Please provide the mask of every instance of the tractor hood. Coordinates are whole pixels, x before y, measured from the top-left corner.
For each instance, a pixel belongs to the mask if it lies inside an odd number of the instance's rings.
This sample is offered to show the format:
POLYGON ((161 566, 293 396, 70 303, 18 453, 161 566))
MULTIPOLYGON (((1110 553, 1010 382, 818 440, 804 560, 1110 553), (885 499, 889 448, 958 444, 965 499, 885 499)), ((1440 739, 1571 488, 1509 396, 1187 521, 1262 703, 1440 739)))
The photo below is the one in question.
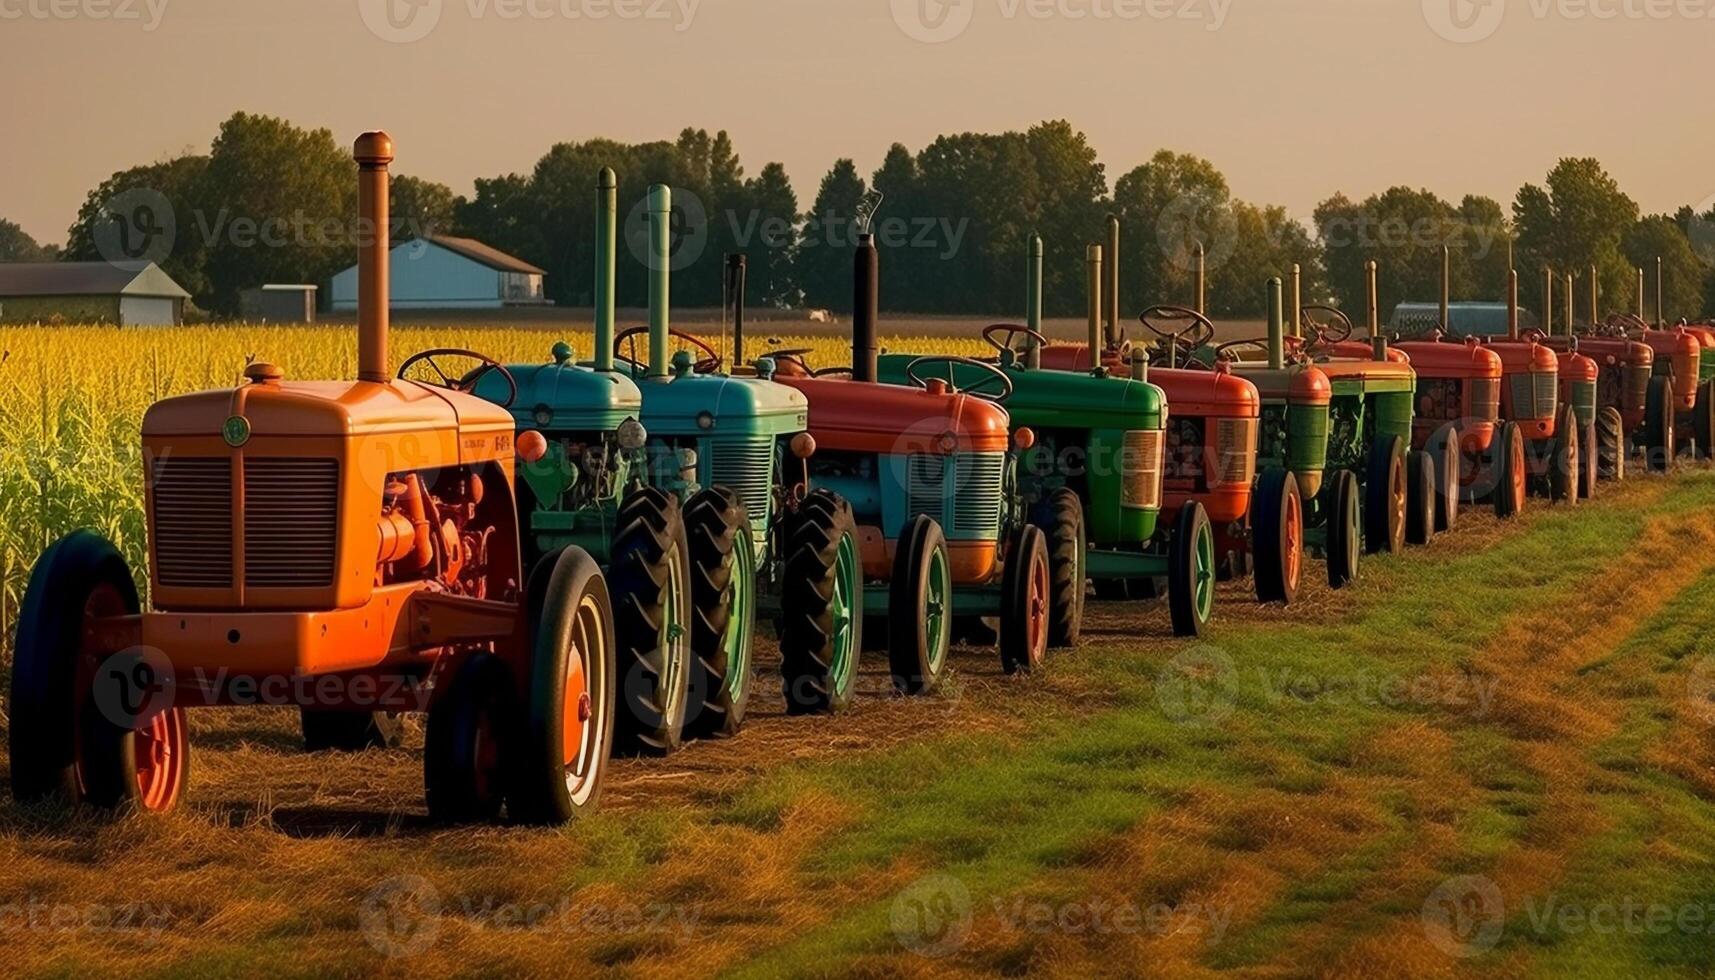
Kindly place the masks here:
MULTIPOLYGON (((1013 366, 1004 370, 1014 385, 1014 393, 1004 406, 1014 425, 1048 429, 1087 429, 1151 430, 1164 428, 1165 395, 1153 384, 1117 377, 1096 377, 1092 375, 1013 366)), ((917 355, 889 354, 879 357, 879 379, 890 385, 910 385, 906 371, 917 355)), ((965 388, 980 384, 985 378, 997 385, 991 373, 975 366, 940 363, 929 373, 942 377, 949 368, 958 387, 965 388)))
POLYGON ((951 454, 957 452, 1004 452, 1010 445, 1010 417, 999 405, 973 396, 831 378, 780 377, 779 382, 800 391, 809 402, 809 429, 820 449, 883 454, 951 454))
POLYGON ((1401 341, 1395 347, 1409 355, 1413 367, 1421 376, 1431 378, 1474 380, 1498 380, 1503 376, 1502 358, 1492 349, 1475 342, 1454 342, 1427 340, 1401 341))
POLYGON ((1261 397, 1268 402, 1308 406, 1327 406, 1331 402, 1332 390, 1328 376, 1318 366, 1307 364, 1290 364, 1277 370, 1262 362, 1237 362, 1232 364, 1233 372, 1256 386, 1261 397))
MULTIPOLYGON (((507 366, 517 383, 519 391, 509 410, 519 429, 602 432, 612 431, 627 419, 638 417, 642 411, 642 397, 636 383, 621 372, 597 372, 586 366, 575 364, 568 360, 555 363, 507 366)), ((474 393, 495 403, 505 401, 509 387, 498 372, 490 371, 479 380, 474 393)))
MULTIPOLYGON (((1599 368, 1626 365, 1644 367, 1654 366, 1655 352, 1646 344, 1620 337, 1583 336, 1577 338, 1578 353, 1595 360, 1599 368)), ((1570 350, 1569 338, 1558 334, 1542 342, 1560 353, 1570 350)))
POLYGON ((1508 373, 1524 372, 1537 373, 1554 373, 1558 371, 1558 359, 1554 351, 1547 347, 1530 340, 1513 340, 1501 338, 1488 341, 1488 346, 1500 356, 1504 369, 1508 373))
POLYGON ((1150 368, 1150 382, 1161 388, 1166 395, 1169 413, 1175 418, 1208 417, 1233 418, 1256 418, 1260 416, 1260 394, 1254 384, 1223 367, 1217 370, 1150 368))
POLYGON ((208 391, 162 400, 151 407, 144 418, 143 434, 146 439, 169 437, 215 437, 240 446, 251 438, 288 437, 298 438, 380 436, 429 432, 449 435, 506 434, 508 450, 514 421, 506 412, 482 399, 415 382, 282 382, 276 377, 229 389, 208 391))
POLYGON ((650 433, 664 436, 717 434, 731 436, 784 435, 807 430, 809 407, 804 395, 787 385, 759 379, 712 375, 687 374, 675 377, 642 380, 643 424, 650 433))
POLYGON ((1415 383, 1415 373, 1409 363, 1396 360, 1381 361, 1352 358, 1318 356, 1313 363, 1328 376, 1331 383, 1339 388, 1342 384, 1387 388, 1412 387, 1415 383))

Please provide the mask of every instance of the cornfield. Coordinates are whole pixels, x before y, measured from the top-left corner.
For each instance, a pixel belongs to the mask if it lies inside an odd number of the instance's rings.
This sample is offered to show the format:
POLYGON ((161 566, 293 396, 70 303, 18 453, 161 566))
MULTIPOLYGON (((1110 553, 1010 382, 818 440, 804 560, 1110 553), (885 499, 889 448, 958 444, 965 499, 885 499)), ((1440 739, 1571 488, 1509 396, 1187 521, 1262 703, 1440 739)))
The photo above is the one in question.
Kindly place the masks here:
MULTIPOLYGON (((104 327, 0 327, 0 432, 6 439, 0 454, 0 659, 9 664, 15 619, 35 557, 55 539, 77 528, 92 528, 111 538, 123 551, 145 589, 147 576, 140 429, 147 406, 161 398, 239 383, 246 364, 257 359, 279 364, 289 379, 350 378, 355 373, 355 339, 351 328, 218 325, 145 330, 104 327)), ((496 327, 395 328, 390 343, 396 362, 412 352, 433 347, 465 348, 484 352, 504 362, 545 362, 555 341, 565 338, 583 358, 594 346, 590 333, 496 327)), ((754 339, 746 356, 759 356, 771 348, 811 348, 810 363, 819 366, 849 363, 848 343, 836 337, 754 339)), ((979 341, 938 338, 889 342, 895 349, 974 355, 984 348, 979 341)), ((708 340, 718 351, 724 346, 717 337, 708 340)))

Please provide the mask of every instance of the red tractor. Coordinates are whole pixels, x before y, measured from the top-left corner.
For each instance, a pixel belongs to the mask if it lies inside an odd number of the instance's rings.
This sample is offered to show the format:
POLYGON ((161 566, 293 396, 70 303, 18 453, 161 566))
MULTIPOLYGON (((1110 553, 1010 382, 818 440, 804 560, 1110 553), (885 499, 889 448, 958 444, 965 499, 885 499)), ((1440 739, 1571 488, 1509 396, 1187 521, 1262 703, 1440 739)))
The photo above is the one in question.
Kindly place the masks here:
POLYGON ((1672 406, 1672 413, 1653 411, 1641 434, 1648 468, 1661 473, 1670 468, 1675 455, 1689 445, 1696 445, 1699 457, 1708 458, 1711 437, 1715 435, 1715 394, 1701 376, 1704 353, 1699 331, 1681 326, 1663 329, 1654 328, 1635 314, 1617 314, 1608 321, 1610 331, 1620 333, 1651 348, 1655 356, 1650 400, 1653 409, 1658 402, 1672 406))
MULTIPOLYGON (((610 752, 615 704, 614 624, 605 580, 591 556, 576 547, 554 551, 525 573, 515 505, 514 419, 504 408, 468 393, 481 377, 510 375, 492 359, 462 351, 480 365, 467 375, 441 373, 436 384, 395 378, 388 371, 390 137, 368 132, 356 142, 361 214, 369 240, 359 252, 359 340, 357 381, 287 381, 273 365, 252 364, 241 387, 166 399, 149 409, 142 428, 151 589, 147 610, 116 547, 84 530, 51 546, 35 567, 20 616, 10 704, 12 790, 22 802, 57 797, 74 803, 164 811, 181 801, 189 775, 187 706, 294 703, 333 727, 362 734, 378 712, 428 708, 425 777, 430 814, 445 820, 489 820, 505 809, 515 822, 562 823, 595 806, 610 752)), ((454 353, 434 350, 407 360, 427 365, 454 353)))

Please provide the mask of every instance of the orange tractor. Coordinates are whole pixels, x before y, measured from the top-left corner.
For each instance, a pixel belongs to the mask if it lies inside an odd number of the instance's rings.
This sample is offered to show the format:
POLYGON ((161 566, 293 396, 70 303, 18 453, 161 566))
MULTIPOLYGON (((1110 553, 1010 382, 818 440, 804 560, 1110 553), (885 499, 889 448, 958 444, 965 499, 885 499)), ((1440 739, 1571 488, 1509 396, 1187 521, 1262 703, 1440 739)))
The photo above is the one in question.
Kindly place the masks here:
MULTIPOLYGON (((252 364, 240 387, 170 398, 151 407, 142 425, 152 601, 143 609, 131 572, 113 544, 85 530, 50 546, 35 566, 21 612, 12 681, 10 758, 14 796, 164 812, 182 800, 190 771, 185 709, 197 705, 295 704, 322 721, 343 716, 358 733, 380 712, 428 709, 425 779, 430 814, 443 820, 489 820, 505 809, 514 821, 557 824, 595 805, 607 763, 613 726, 614 628, 607 587, 595 562, 577 547, 552 552, 525 575, 514 498, 514 421, 505 409, 467 393, 478 378, 507 372, 480 354, 476 371, 434 384, 396 379, 388 371, 390 138, 377 131, 356 141, 361 218, 358 380, 288 381, 270 364, 252 364)), ((411 359, 428 365, 441 351, 411 359)))

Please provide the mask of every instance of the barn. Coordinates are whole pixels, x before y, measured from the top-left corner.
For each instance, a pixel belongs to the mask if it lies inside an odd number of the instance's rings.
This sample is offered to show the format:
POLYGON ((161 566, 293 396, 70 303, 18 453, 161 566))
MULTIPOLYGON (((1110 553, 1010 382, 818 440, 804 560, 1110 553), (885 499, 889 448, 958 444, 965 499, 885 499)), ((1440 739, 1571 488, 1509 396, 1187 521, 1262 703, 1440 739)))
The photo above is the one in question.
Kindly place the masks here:
POLYGON ((54 321, 73 323, 105 323, 126 326, 176 325, 182 322, 185 301, 191 296, 154 262, 49 262, 45 263, 0 263, 0 322, 23 323, 54 321))
MULTIPOLYGON (((396 309, 496 309, 508 306, 548 305, 543 288, 545 271, 473 239, 444 236, 428 236, 397 244, 390 256, 391 306, 396 309)), ((355 265, 337 274, 331 282, 330 305, 334 312, 351 312, 357 309, 357 269, 355 265)))

